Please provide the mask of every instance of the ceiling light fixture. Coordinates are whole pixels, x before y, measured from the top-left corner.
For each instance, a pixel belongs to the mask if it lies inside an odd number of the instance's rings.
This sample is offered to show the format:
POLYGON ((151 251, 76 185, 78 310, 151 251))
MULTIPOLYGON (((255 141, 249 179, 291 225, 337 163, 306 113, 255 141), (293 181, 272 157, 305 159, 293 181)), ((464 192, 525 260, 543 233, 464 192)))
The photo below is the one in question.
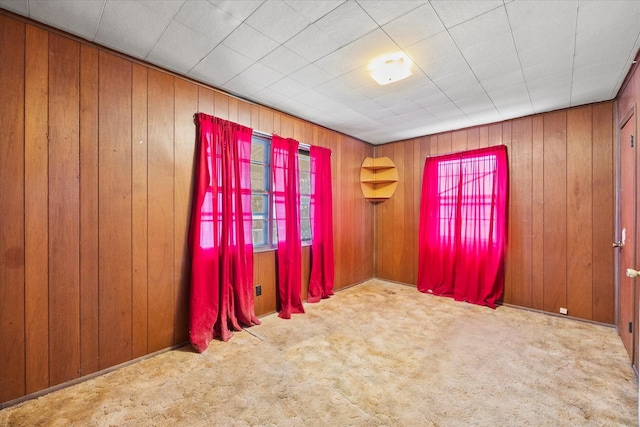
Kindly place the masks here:
POLYGON ((408 77, 412 75, 411 68, 413 63, 409 57, 403 52, 393 52, 395 53, 386 54, 376 58, 369 63, 368 69, 373 79, 380 85, 384 85, 398 81, 408 77))

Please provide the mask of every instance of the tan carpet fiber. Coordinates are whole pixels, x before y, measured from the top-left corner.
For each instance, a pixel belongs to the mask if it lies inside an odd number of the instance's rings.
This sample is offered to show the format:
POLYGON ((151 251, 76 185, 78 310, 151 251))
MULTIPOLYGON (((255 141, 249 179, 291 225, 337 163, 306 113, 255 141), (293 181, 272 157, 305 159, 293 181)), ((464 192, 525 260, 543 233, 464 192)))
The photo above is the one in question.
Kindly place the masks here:
POLYGON ((415 288, 375 280, 345 290, 318 304, 305 304, 306 313, 285 321, 273 315, 262 318, 263 324, 235 334, 230 343, 213 342, 204 354, 194 353, 189 347, 165 353, 90 380, 0 411, 0 425, 167 426, 522 426, 637 425, 638 384, 621 341, 613 328, 506 307, 495 310, 419 293, 415 288))

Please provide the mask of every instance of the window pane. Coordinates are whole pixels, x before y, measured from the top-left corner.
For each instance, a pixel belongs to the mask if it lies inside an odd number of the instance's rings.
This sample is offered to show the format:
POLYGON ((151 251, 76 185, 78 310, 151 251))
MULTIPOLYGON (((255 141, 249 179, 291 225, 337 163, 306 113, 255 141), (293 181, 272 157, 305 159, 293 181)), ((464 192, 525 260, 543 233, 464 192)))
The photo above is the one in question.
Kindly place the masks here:
POLYGON ((300 171, 300 194, 309 194, 311 193, 310 186, 310 174, 305 172, 300 171))
POLYGON ((252 194, 252 210, 254 217, 259 216, 265 218, 267 217, 268 195, 252 194))
POLYGON ((299 170, 302 172, 309 172, 310 170, 310 158, 308 153, 299 153, 299 170))
POLYGON ((310 219, 308 218, 305 218, 301 219, 301 240, 304 241, 310 241, 312 236, 311 234, 311 230, 310 219))
POLYGON ((254 137, 252 140, 251 156, 251 160, 256 162, 265 163, 266 161, 265 155, 266 151, 264 142, 260 139, 254 137))
POLYGON ((252 220, 252 235, 253 245, 256 246, 263 245, 267 244, 266 235, 266 227, 267 221, 261 220, 252 220))
POLYGON ((308 197, 303 196, 301 197, 300 210, 300 217, 303 218, 309 218, 310 216, 310 198, 308 197))
POLYGON ((256 164, 251 164, 251 187, 253 191, 259 190, 265 191, 266 187, 265 172, 266 168, 264 165, 256 164))

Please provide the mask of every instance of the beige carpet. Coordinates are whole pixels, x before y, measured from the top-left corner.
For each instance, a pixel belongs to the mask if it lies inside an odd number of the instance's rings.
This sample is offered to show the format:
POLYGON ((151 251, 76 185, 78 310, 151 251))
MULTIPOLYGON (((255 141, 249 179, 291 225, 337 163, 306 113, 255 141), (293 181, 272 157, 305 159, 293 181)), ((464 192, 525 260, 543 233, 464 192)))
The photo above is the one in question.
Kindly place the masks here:
POLYGON ((263 324, 235 334, 230 343, 214 342, 202 356, 186 348, 168 352, 96 378, 0 411, 0 425, 165 426, 577 426, 637 425, 637 380, 618 336, 613 328, 506 307, 494 310, 419 293, 415 288, 374 280, 342 291, 318 304, 305 305, 307 313, 286 321, 273 315, 262 318, 263 324))

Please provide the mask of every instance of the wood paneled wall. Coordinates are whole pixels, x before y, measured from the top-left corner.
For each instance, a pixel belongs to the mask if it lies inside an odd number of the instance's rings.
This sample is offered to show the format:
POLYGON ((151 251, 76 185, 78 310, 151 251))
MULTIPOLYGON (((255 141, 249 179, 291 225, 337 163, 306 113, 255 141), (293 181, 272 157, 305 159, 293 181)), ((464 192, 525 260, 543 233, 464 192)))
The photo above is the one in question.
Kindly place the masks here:
POLYGON ((614 102, 606 102, 482 126, 392 143, 376 147, 375 157, 388 156, 398 167, 399 181, 396 193, 391 199, 376 206, 376 277, 415 285, 417 280, 417 245, 420 193, 425 158, 430 156, 501 144, 508 146, 510 181, 509 226, 504 303, 557 313, 561 307, 568 308, 568 315, 611 324, 615 323, 614 256, 611 245, 614 237, 614 102))
MULTIPOLYGON (((364 200, 359 188, 359 167, 364 157, 373 155, 373 146, 267 108, 245 102, 182 78, 4 13, 0 13, 0 352, 0 402, 6 402, 187 341, 188 331, 189 259, 187 241, 195 147, 194 113, 199 111, 246 125, 263 132, 276 134, 332 149, 336 267, 335 286, 336 290, 373 277, 373 206, 364 200)), ((275 251, 255 253, 255 283, 262 285, 262 296, 256 298, 256 311, 259 316, 276 310, 275 251)), ((309 275, 309 248, 303 249, 303 274, 309 275)))

